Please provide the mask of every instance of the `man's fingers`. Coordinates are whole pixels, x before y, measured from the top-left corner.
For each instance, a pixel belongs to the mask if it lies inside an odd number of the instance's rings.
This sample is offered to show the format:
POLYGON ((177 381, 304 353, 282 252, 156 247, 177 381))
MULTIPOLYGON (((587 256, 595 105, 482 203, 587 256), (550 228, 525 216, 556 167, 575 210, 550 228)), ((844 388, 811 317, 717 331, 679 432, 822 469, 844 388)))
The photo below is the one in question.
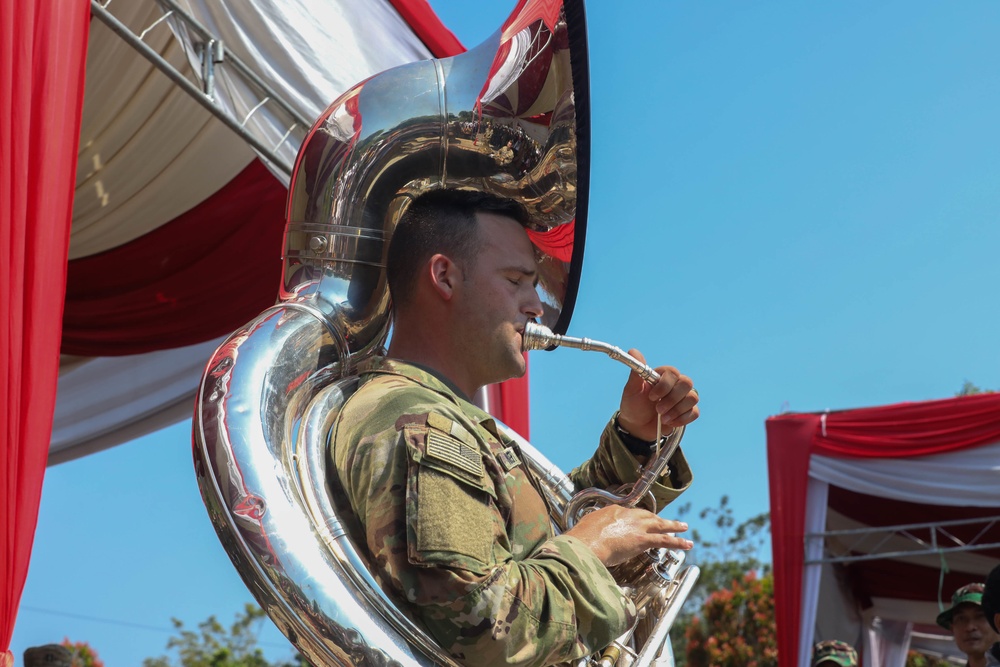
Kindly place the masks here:
POLYGON ((652 401, 659 401, 665 398, 673 390, 679 379, 682 377, 679 371, 672 367, 660 367, 654 370, 661 376, 658 381, 650 388, 648 396, 652 401))
POLYGON ((683 532, 688 529, 688 524, 684 522, 657 517, 659 521, 659 529, 658 533, 653 540, 656 548, 662 547, 672 549, 688 550, 693 548, 693 541, 673 534, 683 532))
POLYGON ((694 546, 692 541, 682 538, 670 535, 662 535, 660 542, 656 547, 662 547, 670 549, 689 550, 694 546))
POLYGON ((697 418, 697 405, 699 401, 698 397, 693 392, 689 392, 670 405, 667 400, 661 401, 657 404, 657 411, 660 415, 662 423, 667 426, 675 426, 689 423, 694 420, 683 421, 682 418, 685 414, 697 418), (695 413, 691 415, 687 413, 695 413))
POLYGON ((567 534, 575 536, 592 549, 605 565, 613 565, 623 562, 648 549, 662 548, 688 550, 693 547, 692 541, 674 534, 688 530, 686 522, 663 518, 645 509, 609 505, 584 516, 567 534))
POLYGON ((675 520, 666 519, 657 516, 658 523, 657 527, 657 531, 663 533, 676 533, 688 530, 688 525, 687 523, 675 520))
POLYGON ((672 428, 680 426, 685 426, 696 420, 700 415, 700 409, 694 406, 693 408, 682 413, 676 417, 663 417, 664 421, 662 422, 665 428, 672 428))

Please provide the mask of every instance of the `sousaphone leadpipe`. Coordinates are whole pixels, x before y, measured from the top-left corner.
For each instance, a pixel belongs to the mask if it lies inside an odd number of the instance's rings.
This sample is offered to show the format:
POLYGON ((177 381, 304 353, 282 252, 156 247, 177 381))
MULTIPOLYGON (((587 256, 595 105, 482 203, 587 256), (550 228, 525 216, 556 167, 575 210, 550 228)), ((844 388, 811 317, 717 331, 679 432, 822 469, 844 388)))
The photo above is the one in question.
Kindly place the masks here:
MULTIPOLYGON (((683 605, 693 589, 700 575, 700 568, 692 565, 682 569, 686 553, 677 550, 657 549, 648 551, 632 560, 612 568, 612 574, 644 618, 597 656, 577 662, 574 667, 646 667, 652 666, 673 667, 674 661, 669 632, 683 605), (641 632, 638 624, 644 622, 644 627, 641 632)), ((650 489, 663 472, 683 437, 684 427, 679 425, 654 445, 654 454, 642 469, 639 478, 624 496, 596 488, 580 490, 566 502, 561 518, 561 526, 567 531, 584 515, 595 507, 615 504, 632 508, 651 495, 650 489)), ((600 341, 557 334, 544 325, 529 321, 522 332, 522 351, 546 350, 561 346, 588 351, 599 351, 627 365, 649 384, 657 382, 660 376, 654 369, 617 347, 600 341)))
MULTIPOLYGON (((681 441, 684 431, 684 425, 673 428, 670 434, 654 445, 654 454, 643 467, 639 479, 625 496, 594 488, 583 490, 573 496, 564 509, 562 520, 565 529, 572 528, 589 506, 614 504, 634 508, 646 497, 655 482, 663 473, 681 441)), ((617 347, 600 341, 557 334, 544 325, 529 320, 522 334, 522 351, 551 349, 555 347, 566 347, 589 351, 599 351, 628 366, 650 385, 654 384, 661 378, 654 369, 617 347)))

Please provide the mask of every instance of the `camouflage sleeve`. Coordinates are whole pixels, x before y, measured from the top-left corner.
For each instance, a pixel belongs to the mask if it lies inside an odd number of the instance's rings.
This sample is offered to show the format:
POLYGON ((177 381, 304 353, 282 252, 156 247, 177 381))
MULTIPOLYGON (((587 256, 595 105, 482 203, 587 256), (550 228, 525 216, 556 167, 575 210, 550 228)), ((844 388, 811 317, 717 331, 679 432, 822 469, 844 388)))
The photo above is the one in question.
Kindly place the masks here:
MULTIPOLYGON (((595 487, 605 489, 612 489, 622 484, 638 481, 641 465, 625 446, 613 425, 615 419, 611 419, 603 431, 599 447, 591 459, 572 471, 569 476, 578 489, 595 487)), ((651 489, 657 504, 658 510, 662 509, 690 486, 693 478, 692 472, 682 451, 678 448, 669 462, 669 471, 660 477, 651 489)))
POLYGON ((544 540, 532 553, 521 553, 496 502, 497 489, 471 456, 466 466, 457 456, 446 461, 427 448, 447 447, 461 453, 462 440, 431 429, 428 414, 403 416, 389 428, 364 438, 347 452, 337 449, 333 456, 364 527, 364 535, 380 580, 409 603, 432 636, 457 660, 469 665, 546 665, 581 658, 609 644, 635 621, 635 607, 621 592, 603 564, 578 539, 563 535, 544 540))

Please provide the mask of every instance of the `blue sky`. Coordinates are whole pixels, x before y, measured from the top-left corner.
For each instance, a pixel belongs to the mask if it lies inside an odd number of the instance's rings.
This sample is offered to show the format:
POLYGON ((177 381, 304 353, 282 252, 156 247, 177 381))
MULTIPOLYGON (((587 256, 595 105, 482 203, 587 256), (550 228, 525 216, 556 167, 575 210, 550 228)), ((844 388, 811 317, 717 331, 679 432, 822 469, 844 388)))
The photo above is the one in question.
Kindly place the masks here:
MULTIPOLYGON (((588 5, 593 119, 593 182, 584 276, 570 333, 639 348, 654 362, 674 364, 694 378, 702 396, 702 418, 689 428, 683 444, 696 475, 687 499, 697 508, 715 505, 727 493, 740 519, 768 510, 764 420, 781 411, 815 411, 948 397, 966 381, 1000 389, 1000 352, 997 345, 1000 224, 1000 4, 983 0, 950 3, 916 0, 794 2, 594 0, 588 5)), ((52 468, 47 473, 32 562, 12 646, 19 662, 24 647, 68 638, 90 641, 109 667, 128 667, 164 652, 172 616, 193 625, 214 613, 227 622, 250 596, 221 548, 198 494, 191 467, 189 421, 103 453, 52 468)), ((615 407, 626 369, 601 355, 560 349, 532 355, 532 441, 567 470, 591 453, 597 434, 615 407)), ((514 1, 430 0, 444 21, 467 46, 477 44, 503 21, 514 1)), ((269 656, 291 654, 278 632, 268 627, 262 635, 269 656)))

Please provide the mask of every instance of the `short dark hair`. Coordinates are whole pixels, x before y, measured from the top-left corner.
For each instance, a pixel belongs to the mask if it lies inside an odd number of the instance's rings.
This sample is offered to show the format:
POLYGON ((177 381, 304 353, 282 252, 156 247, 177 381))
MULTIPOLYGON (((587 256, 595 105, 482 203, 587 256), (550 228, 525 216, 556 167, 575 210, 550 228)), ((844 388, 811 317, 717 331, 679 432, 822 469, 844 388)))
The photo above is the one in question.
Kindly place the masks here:
POLYGON ((388 249, 386 270, 389 289, 395 305, 403 304, 410 298, 420 272, 431 256, 440 253, 461 264, 472 260, 481 244, 475 215, 484 212, 507 216, 524 225, 528 225, 529 219, 526 209, 516 201, 476 191, 449 189, 439 189, 420 195, 410 204, 393 232, 388 249))
POLYGON ((990 625, 995 632, 1000 632, 995 622, 995 615, 1000 612, 1000 564, 990 572, 986 581, 981 604, 984 612, 990 625))

